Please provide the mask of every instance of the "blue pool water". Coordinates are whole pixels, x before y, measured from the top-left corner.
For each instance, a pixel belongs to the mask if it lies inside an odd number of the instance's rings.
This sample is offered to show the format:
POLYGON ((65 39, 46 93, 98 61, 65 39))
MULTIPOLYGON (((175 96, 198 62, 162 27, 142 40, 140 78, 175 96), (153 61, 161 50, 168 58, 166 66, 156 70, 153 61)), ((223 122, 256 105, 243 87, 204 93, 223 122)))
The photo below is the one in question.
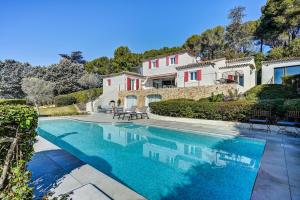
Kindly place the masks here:
POLYGON ((214 136, 205 134, 195 134, 154 127, 131 124, 105 124, 91 123, 69 120, 43 120, 39 122, 38 133, 43 137, 74 155, 97 169, 122 183, 150 200, 156 200, 160 199, 169 200, 220 199, 225 200, 230 199, 245 200, 250 198, 264 148, 265 142, 239 137, 214 136))

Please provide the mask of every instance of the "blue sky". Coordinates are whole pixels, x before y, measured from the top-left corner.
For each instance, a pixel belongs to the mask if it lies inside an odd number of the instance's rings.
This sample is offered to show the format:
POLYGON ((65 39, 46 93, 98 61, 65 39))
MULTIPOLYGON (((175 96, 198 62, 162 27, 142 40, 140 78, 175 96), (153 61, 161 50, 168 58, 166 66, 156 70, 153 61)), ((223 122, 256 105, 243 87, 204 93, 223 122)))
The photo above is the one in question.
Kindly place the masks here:
POLYGON ((253 20, 259 18, 261 6, 265 4, 266 0, 145 0, 0 0, 0 60, 9 59, 15 59, 24 62, 28 62, 34 65, 47 65, 52 63, 56 63, 59 59, 58 53, 68 53, 75 50, 79 50, 83 52, 84 57, 88 60, 103 56, 107 56, 111 57, 115 48, 121 45, 126 45, 134 52, 142 52, 146 50, 160 48, 166 46, 170 47, 182 45, 187 38, 193 34, 200 33, 206 29, 211 28, 217 25, 224 25, 228 24, 227 14, 229 10, 235 6, 240 5, 245 6, 247 15, 244 20, 253 20))

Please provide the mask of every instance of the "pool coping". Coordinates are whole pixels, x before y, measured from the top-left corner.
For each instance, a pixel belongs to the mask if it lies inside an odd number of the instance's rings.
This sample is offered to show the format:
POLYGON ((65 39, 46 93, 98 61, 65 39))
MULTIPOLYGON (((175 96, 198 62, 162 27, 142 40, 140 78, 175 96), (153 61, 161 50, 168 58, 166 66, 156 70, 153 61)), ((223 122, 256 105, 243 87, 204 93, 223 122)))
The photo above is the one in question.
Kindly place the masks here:
MULTIPOLYGON (((223 121, 220 123, 225 123, 228 125, 221 128, 227 132, 232 132, 239 133, 232 136, 245 137, 254 140, 265 141, 265 145, 259 168, 255 180, 250 199, 252 200, 269 199, 293 199, 300 198, 300 173, 296 170, 300 163, 300 158, 295 157, 295 153, 300 151, 300 141, 299 137, 294 137, 290 134, 276 133, 276 129, 269 133, 258 129, 250 130, 249 128, 233 126, 230 122, 223 121)), ((59 119, 67 119, 98 123, 116 123, 129 123, 147 125, 171 129, 173 128, 169 126, 174 126, 173 130, 178 130, 178 127, 184 131, 192 132, 197 134, 199 131, 190 130, 198 128, 198 130, 203 128, 205 124, 199 124, 183 122, 180 123, 172 121, 152 119, 148 120, 124 121, 119 121, 113 120, 111 115, 94 114, 82 117, 75 116, 65 117, 59 117, 59 119), (189 126, 189 130, 185 128, 189 126)), ((216 137, 219 134, 213 133, 216 137)), ((219 126, 213 125, 212 128, 219 126)), ((220 134, 223 136, 227 134, 220 134)), ((212 120, 206 120, 210 122, 212 120)))
MULTIPOLYGON (((60 150, 64 153, 58 156, 63 157, 58 160, 50 158, 48 159, 56 166, 64 166, 66 161, 72 156, 72 162, 74 162, 74 159, 84 164, 73 169, 69 172, 65 174, 57 180, 60 183, 56 186, 51 188, 49 192, 53 192, 52 197, 57 197, 63 194, 71 194, 72 198, 76 199, 73 193, 78 194, 78 196, 83 196, 78 190, 86 185, 90 185, 99 191, 98 197, 94 200, 103 200, 105 196, 115 200, 146 200, 146 198, 139 194, 135 191, 126 186, 114 179, 103 173, 87 163, 81 160, 75 156, 63 149, 49 141, 45 138, 39 135, 36 137, 37 141, 34 146, 35 149, 35 153, 42 153, 51 150, 60 150)), ((34 161, 34 160, 29 162, 29 170, 31 165, 32 165, 34 161)), ((61 167, 61 170, 64 171, 64 167, 61 167)), ((50 157, 47 154, 46 157, 50 157)))

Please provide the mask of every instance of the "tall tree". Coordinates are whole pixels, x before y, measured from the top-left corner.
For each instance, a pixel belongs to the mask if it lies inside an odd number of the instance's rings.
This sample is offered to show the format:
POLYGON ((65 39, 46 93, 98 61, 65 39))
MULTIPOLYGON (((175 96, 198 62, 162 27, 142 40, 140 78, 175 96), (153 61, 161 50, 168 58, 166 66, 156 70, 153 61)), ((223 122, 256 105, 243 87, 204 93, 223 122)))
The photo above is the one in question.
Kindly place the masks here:
POLYGON ((231 21, 229 25, 227 26, 226 31, 226 39, 227 47, 238 53, 242 53, 246 50, 244 49, 245 43, 245 30, 243 27, 243 18, 245 15, 245 7, 240 6, 234 7, 236 8, 231 9, 228 15, 228 17, 230 20, 231 21))
POLYGON ((59 54, 63 59, 63 61, 67 60, 73 62, 81 64, 84 64, 86 62, 83 58, 82 53, 81 51, 72 51, 70 55, 66 54, 59 54))
POLYGON ((300 27, 300 4, 299 0, 268 0, 266 4, 262 9, 262 15, 260 19, 261 22, 259 28, 260 32, 271 47, 278 47, 290 42, 296 38, 299 33, 300 27))
POLYGON ((6 60, 3 62, 0 61, 0 98, 23 98, 24 94, 21 88, 21 83, 23 78, 25 78, 32 69, 31 65, 27 63, 23 63, 13 60, 6 60))
POLYGON ((112 72, 131 71, 137 71, 140 63, 141 55, 134 53, 133 54, 127 46, 121 46, 117 48, 114 53, 114 57, 112 63, 112 72))
POLYGON ((22 81, 22 89, 23 91, 26 95, 27 99, 31 101, 35 106, 37 110, 38 111, 39 111, 39 107, 41 104, 42 103, 47 103, 52 99, 53 95, 54 86, 55 84, 51 82, 36 78, 24 78, 22 81))
POLYGON ((92 72, 97 73, 103 75, 104 75, 108 74, 112 72, 112 59, 111 59, 107 57, 100 57, 98 58, 93 60, 85 63, 84 66, 85 70, 88 72, 92 72))
POLYGON ((188 49, 192 51, 196 52, 200 51, 199 46, 201 40, 201 36, 196 34, 191 36, 190 36, 183 45, 183 48, 188 49), (197 48, 198 46, 198 50, 197 48))
POLYGON ((223 56, 224 52, 225 36, 225 30, 223 26, 217 26, 217 27, 210 29, 207 30, 202 33, 200 37, 201 54, 205 57, 209 59, 213 59, 223 56))

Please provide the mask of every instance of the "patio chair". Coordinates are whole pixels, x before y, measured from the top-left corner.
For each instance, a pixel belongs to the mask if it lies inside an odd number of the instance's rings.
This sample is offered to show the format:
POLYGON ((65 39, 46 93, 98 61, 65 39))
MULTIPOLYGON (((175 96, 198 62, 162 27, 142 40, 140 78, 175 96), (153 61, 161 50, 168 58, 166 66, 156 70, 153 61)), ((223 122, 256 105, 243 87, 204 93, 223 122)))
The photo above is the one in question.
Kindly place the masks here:
POLYGON ((280 132, 287 132, 287 128, 290 127, 294 127, 296 131, 297 135, 298 134, 300 133, 299 127, 300 129, 300 111, 287 111, 287 112, 284 119, 282 120, 277 120, 276 123, 277 127, 278 125, 279 131, 280 132))
POLYGON ((142 120, 144 116, 148 118, 146 119, 149 119, 148 113, 147 112, 148 106, 144 106, 140 108, 139 111, 136 112, 138 117, 139 114, 141 118, 142 120))
POLYGON ((113 120, 117 115, 118 117, 119 120, 120 118, 120 116, 123 112, 124 114, 123 108, 121 107, 115 107, 114 109, 113 116, 113 120))
POLYGON ((136 106, 132 106, 132 107, 126 110, 120 114, 119 118, 121 118, 121 115, 123 120, 126 118, 124 117, 128 117, 128 120, 132 120, 134 116, 137 118, 136 109, 137 107, 136 106))
POLYGON ((250 124, 250 129, 254 129, 254 124, 263 124, 267 126, 267 131, 270 131, 271 133, 270 125, 271 127, 271 111, 266 110, 262 110, 258 109, 260 110, 253 110, 251 116, 248 121, 250 124))

